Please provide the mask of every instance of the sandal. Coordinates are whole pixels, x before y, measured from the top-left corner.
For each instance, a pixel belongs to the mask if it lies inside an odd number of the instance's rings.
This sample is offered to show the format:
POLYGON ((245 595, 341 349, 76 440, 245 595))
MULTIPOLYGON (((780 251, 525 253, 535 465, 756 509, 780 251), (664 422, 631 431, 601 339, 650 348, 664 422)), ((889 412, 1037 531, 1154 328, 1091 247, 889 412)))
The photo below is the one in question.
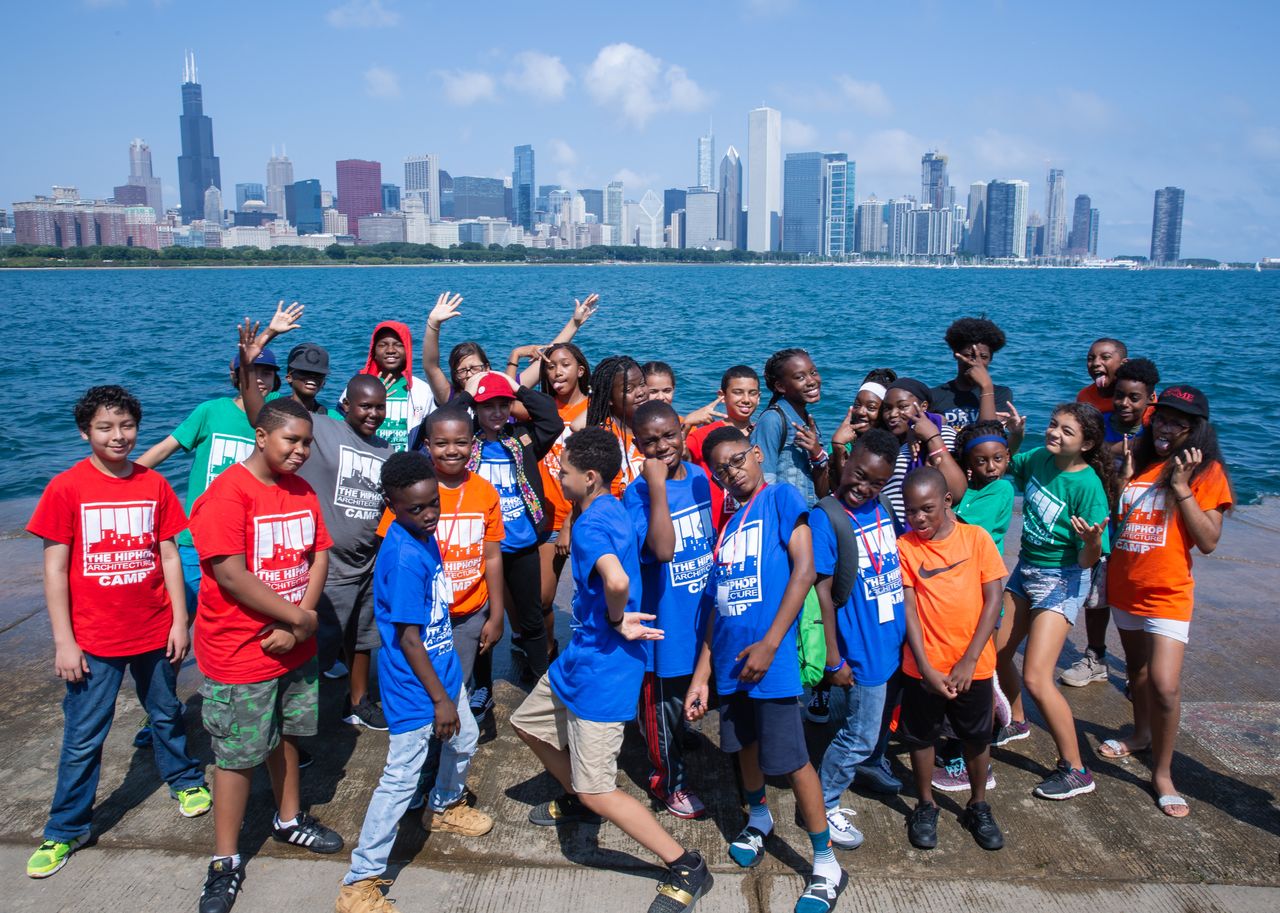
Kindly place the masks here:
POLYGON ((1117 739, 1107 739, 1099 747, 1098 754, 1102 757, 1109 760, 1117 760, 1150 750, 1150 746, 1145 746, 1138 748, 1132 748, 1125 743, 1117 739))
POLYGON ((1184 798, 1176 794, 1168 794, 1158 797, 1157 804, 1160 810, 1167 816, 1173 818, 1184 818, 1188 816, 1190 811, 1189 806, 1184 798))

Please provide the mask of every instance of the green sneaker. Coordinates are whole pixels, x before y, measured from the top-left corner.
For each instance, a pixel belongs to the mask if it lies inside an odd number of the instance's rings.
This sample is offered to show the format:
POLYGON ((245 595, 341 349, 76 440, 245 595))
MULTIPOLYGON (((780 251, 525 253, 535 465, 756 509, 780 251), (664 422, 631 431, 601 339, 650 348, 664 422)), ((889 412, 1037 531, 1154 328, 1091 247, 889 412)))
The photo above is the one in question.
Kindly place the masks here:
POLYGON ((181 815, 187 818, 193 818, 206 814, 212 807, 211 795, 209 789, 205 786, 186 788, 178 792, 175 797, 178 801, 181 815))
POLYGON ((66 863, 70 855, 78 849, 85 841, 86 837, 78 837, 66 842, 45 840, 30 858, 27 864, 27 876, 38 879, 49 877, 62 868, 66 863))

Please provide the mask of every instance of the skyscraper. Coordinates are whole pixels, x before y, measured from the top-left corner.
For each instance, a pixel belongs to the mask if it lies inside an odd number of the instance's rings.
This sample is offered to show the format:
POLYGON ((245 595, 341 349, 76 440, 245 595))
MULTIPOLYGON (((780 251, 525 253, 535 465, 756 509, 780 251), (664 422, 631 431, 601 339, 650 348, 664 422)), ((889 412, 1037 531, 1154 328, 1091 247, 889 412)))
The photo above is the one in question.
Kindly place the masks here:
POLYGON ((441 198, 439 168, 439 158, 436 153, 408 157, 404 161, 404 176, 403 193, 406 197, 413 196, 422 199, 426 216, 430 222, 439 222, 441 218, 441 198))
POLYGON ((535 218, 535 170, 534 151, 532 145, 522 145, 514 147, 514 167, 512 177, 512 196, 514 224, 521 226, 527 232, 532 232, 535 218))
POLYGON ((212 184, 204 192, 203 201, 204 219, 221 226, 223 219, 223 213, 222 200, 220 188, 212 184))
MULTIPOLYGON (((783 208, 782 248, 783 252, 818 254, 821 235, 823 154, 819 152, 788 153, 784 161, 783 184, 783 208)), ((754 200, 754 162, 753 158, 753 196, 754 200)))
POLYGON ((579 192, 583 197, 586 213, 595 216, 597 222, 603 224, 604 193, 602 189, 580 189, 579 192))
POLYGON ((505 203, 506 189, 501 179, 467 176, 458 176, 453 179, 453 217, 457 219, 469 219, 481 217, 500 219, 505 217, 505 203))
POLYGON ((992 258, 1026 258, 1027 205, 1029 190, 1028 182, 1019 180, 993 180, 987 184, 985 232, 985 256, 992 258))
POLYGON ((381 166, 379 162, 366 160, 340 160, 336 164, 337 209, 348 217, 348 223, 354 236, 359 237, 359 218, 381 211, 381 166))
POLYGON ((823 156, 821 227, 819 243, 820 253, 826 257, 840 257, 853 250, 856 215, 855 180, 855 163, 848 160, 846 153, 828 153, 823 156))
POLYGON ((1090 225, 1087 252, 1089 256, 1097 257, 1100 213, 1097 208, 1090 209, 1090 225))
POLYGON ((922 171, 922 184, 921 203, 930 205, 936 210, 947 208, 951 205, 948 192, 949 186, 947 169, 948 165, 948 157, 936 151, 924 153, 921 161, 922 171))
MULTIPOLYGON (((141 139, 135 139, 131 142, 129 151, 130 165, 129 176, 124 187, 133 187, 142 188, 145 205, 150 206, 159 220, 164 214, 162 198, 161 180, 153 175, 151 152, 149 146, 141 139)), ((118 200, 123 196, 118 187, 115 195, 118 200)))
POLYGON ((193 52, 188 52, 184 60, 184 76, 181 88, 183 112, 180 116, 181 155, 178 160, 181 217, 184 224, 204 217, 204 198, 206 190, 211 186, 220 188, 221 183, 219 158, 215 156, 211 118, 203 113, 202 93, 193 52))
POLYGON ((736 149, 731 144, 720 164, 720 177, 718 203, 718 237, 727 242, 735 249, 742 249, 746 243, 742 231, 742 165, 736 149))
POLYGON ((685 215, 682 247, 693 248, 705 247, 717 240, 718 220, 718 193, 714 190, 695 187, 688 190, 685 201, 685 215))
POLYGON ((636 223, 630 227, 636 231, 636 244, 643 247, 658 248, 663 247, 664 229, 663 206, 661 198, 652 190, 647 190, 636 208, 636 223))
POLYGON ((236 200, 236 211, 243 211, 245 203, 250 200, 257 200, 265 203, 265 189, 263 185, 259 183, 248 182, 250 183, 237 183, 235 186, 236 200))
POLYGON ((1067 254, 1073 256, 1083 256, 1089 253, 1091 198, 1087 195, 1082 194, 1075 197, 1072 224, 1067 245, 1067 254))
POLYGON ((624 232, 625 225, 623 191, 623 183, 618 181, 612 181, 606 187, 604 193, 604 223, 613 227, 614 244, 631 244, 635 242, 629 238, 622 240, 627 232, 624 232))
MULTIPOLYGON (((295 182, 285 188, 285 195, 288 221, 294 225, 299 234, 309 234, 320 233, 324 228, 324 213, 321 201, 321 190, 320 181, 316 179, 308 179, 295 182)), ((348 218, 348 231, 355 231, 348 218)))
POLYGON ((698 138, 697 172, 697 181, 696 186, 706 188, 714 188, 714 170, 715 164, 714 151, 714 136, 709 124, 708 133, 698 138))
POLYGON ((1047 176, 1046 187, 1044 256, 1059 257, 1065 255, 1067 247, 1067 227, 1065 193, 1065 177, 1062 169, 1050 169, 1047 176))
POLYGON ((870 199, 857 205, 855 250, 861 254, 883 252, 886 238, 885 225, 884 206, 873 194, 870 199))
POLYGON ((1183 210, 1185 191, 1178 187, 1168 186, 1155 192, 1150 259, 1153 264, 1176 264, 1180 258, 1180 250, 1183 210))
POLYGON ((891 256, 899 257, 911 255, 914 250, 914 222, 910 214, 914 206, 913 201, 909 199, 893 199, 886 206, 886 220, 887 224, 886 241, 886 250, 891 256))
POLYGON ((283 149, 278 157, 273 149, 266 167, 265 199, 268 211, 274 212, 280 217, 285 217, 287 206, 285 195, 286 189, 294 183, 293 165, 283 149))
POLYGON ((750 112, 748 122, 748 162, 749 180, 747 248, 753 251, 768 252, 778 250, 781 242, 782 196, 781 114, 775 109, 763 106, 750 112))
POLYGON ((401 187, 392 183, 381 183, 381 208, 383 212, 395 212, 400 210, 401 206, 401 187))
POLYGON ((967 216, 968 227, 965 239, 964 251, 970 255, 981 257, 986 256, 987 184, 984 180, 971 183, 968 197, 967 216))

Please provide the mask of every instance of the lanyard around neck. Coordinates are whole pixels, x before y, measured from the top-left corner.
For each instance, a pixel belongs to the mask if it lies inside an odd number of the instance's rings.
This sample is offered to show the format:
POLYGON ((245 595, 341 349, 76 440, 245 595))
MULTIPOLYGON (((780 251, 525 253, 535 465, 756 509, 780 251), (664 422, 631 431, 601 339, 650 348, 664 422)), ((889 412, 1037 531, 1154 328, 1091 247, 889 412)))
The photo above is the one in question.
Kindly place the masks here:
MULTIPOLYGON (((744 529, 752 507, 760 493, 768 486, 768 482, 762 482, 761 486, 750 498, 741 512, 741 520, 738 524, 738 530, 744 529)), ((713 562, 719 565, 719 555, 725 539, 730 523, 739 516, 735 514, 733 518, 726 522, 719 535, 713 554, 713 562)))

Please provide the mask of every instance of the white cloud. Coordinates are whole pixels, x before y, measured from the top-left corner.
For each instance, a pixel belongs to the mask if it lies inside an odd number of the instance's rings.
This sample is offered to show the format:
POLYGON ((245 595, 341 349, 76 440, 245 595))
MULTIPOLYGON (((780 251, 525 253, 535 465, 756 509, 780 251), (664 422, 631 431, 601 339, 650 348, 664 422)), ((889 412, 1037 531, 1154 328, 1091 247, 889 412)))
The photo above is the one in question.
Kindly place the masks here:
POLYGON ((784 117, 782 121, 782 145, 791 148, 801 148, 814 146, 818 138, 817 130, 813 126, 794 118, 784 117))
POLYGON ((565 166, 571 166, 577 163, 578 159, 576 151, 563 139, 553 139, 551 142, 551 149, 552 159, 555 164, 565 166))
POLYGON ((615 173, 612 180, 622 182, 624 186, 624 196, 633 199, 639 199, 644 189, 652 186, 657 183, 657 174, 642 174, 627 168, 622 168, 615 173))
POLYGON ((370 97, 379 98, 393 98, 400 96, 400 88, 397 75, 391 70, 382 66, 372 66, 364 72, 365 90, 370 97))
POLYGON ((515 66, 504 76, 504 83, 513 89, 541 100, 552 101, 563 98, 567 86, 572 81, 572 77, 560 58, 534 51, 525 51, 515 56, 515 66))
POLYGON ((1248 143, 1248 148, 1257 158, 1269 160, 1280 160, 1280 129, 1273 127, 1261 127, 1252 131, 1248 143))
POLYGON ((617 43, 602 48, 587 71, 587 90, 600 106, 616 108, 622 119, 640 129, 655 115, 665 111, 688 112, 700 110, 708 104, 710 97, 688 75, 683 67, 668 64, 644 50, 626 43, 617 43))
POLYGON ((999 172, 990 176, 997 178, 1008 177, 1018 171, 1040 173, 1049 156, 1045 151, 1026 139, 990 128, 970 140, 972 158, 979 166, 999 172))
POLYGON ((847 75, 841 75, 837 81, 844 98, 859 112, 869 116, 885 117, 892 112, 892 105, 880 84, 876 82, 856 80, 847 75))
POLYGON ((437 74, 442 81, 444 91, 447 98, 451 103, 460 106, 467 106, 480 101, 496 101, 496 84, 493 76, 481 71, 471 71, 455 70, 453 71, 438 71, 437 74))
POLYGON ((1114 119, 1114 110, 1108 102, 1094 92, 1065 89, 1060 92, 1061 104, 1059 114, 1059 120, 1077 129, 1100 129, 1110 126, 1114 119))
POLYGON ((347 0, 343 4, 328 11, 325 16, 327 23, 336 28, 358 28, 363 29, 392 27, 399 23, 399 13, 383 6, 382 0, 347 0))
POLYGON ((864 137, 856 137, 843 132, 837 137, 848 149, 851 159, 856 159, 860 197, 866 197, 874 190, 883 199, 905 192, 917 193, 920 174, 920 157, 928 147, 923 140, 900 128, 891 128, 874 132, 864 137), (882 182, 873 187, 871 182, 882 182), (900 190, 904 185, 909 191, 900 190))

